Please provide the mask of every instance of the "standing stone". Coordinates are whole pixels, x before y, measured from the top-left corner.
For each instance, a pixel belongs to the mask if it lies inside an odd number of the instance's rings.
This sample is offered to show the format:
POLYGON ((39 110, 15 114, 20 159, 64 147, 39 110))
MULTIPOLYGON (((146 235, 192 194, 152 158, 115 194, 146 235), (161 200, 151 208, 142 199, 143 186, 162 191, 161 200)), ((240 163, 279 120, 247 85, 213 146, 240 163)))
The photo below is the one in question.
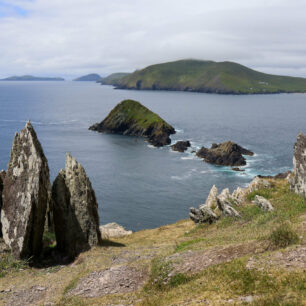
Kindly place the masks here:
POLYGON ((36 134, 30 122, 27 122, 25 128, 15 135, 10 156, 10 160, 4 182, 3 197, 3 204, 1 218, 4 242, 11 248, 13 255, 17 258, 25 258, 39 255, 42 248, 42 241, 48 197, 48 193, 50 189, 49 172, 48 163, 36 134))
POLYGON ((216 186, 214 185, 213 185, 206 200, 205 205, 210 208, 215 208, 217 206, 217 202, 218 190, 216 186))
POLYGON ((297 141, 294 146, 293 167, 293 172, 291 176, 290 177, 290 185, 292 190, 298 194, 299 194, 304 197, 306 197, 306 135, 301 133, 297 136, 297 141))
POLYGON ((1 170, 0 173, 0 237, 2 237, 2 228, 1 219, 2 203, 2 194, 4 186, 4 181, 6 173, 4 170, 1 170))
POLYGON ((58 250, 67 256, 73 258, 81 252, 87 250, 92 246, 98 245, 101 241, 101 235, 99 227, 98 205, 96 200, 95 193, 87 176, 83 167, 67 152, 65 170, 61 170, 58 175, 53 184, 52 191, 54 224, 58 250))

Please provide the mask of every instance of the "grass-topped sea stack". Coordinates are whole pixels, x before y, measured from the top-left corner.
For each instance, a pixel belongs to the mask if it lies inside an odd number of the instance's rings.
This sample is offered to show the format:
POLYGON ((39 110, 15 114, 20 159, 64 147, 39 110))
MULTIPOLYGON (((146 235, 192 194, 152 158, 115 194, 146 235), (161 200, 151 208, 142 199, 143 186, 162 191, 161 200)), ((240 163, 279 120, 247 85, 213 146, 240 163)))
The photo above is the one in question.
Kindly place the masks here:
POLYGON ((151 144, 157 147, 170 144, 171 142, 170 135, 175 133, 175 129, 159 116, 138 102, 133 100, 124 100, 115 107, 110 113, 101 123, 97 123, 88 128, 95 131, 125 135, 146 137, 151 144))

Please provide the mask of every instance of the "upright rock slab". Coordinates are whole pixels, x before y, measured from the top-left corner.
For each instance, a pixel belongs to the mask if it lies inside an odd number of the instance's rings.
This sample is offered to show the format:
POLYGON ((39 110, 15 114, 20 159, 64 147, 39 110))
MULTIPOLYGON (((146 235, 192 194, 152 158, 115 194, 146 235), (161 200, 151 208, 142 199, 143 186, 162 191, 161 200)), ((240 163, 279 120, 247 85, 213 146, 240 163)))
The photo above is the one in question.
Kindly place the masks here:
POLYGON ((2 203, 2 194, 4 186, 4 181, 6 173, 4 170, 1 170, 0 173, 0 237, 2 237, 2 228, 1 219, 2 203))
POLYGON ((306 197, 306 135, 301 133, 297 136, 297 141, 294 146, 293 167, 293 172, 291 176, 290 177, 290 186, 292 190, 298 194, 299 194, 304 197, 306 197))
POLYGON ((98 245, 101 241, 101 234, 99 228, 98 206, 94 191, 83 167, 67 152, 65 170, 61 170, 58 175, 53 184, 52 191, 54 224, 58 250, 67 256, 73 258, 81 252, 87 250, 92 246, 98 245))
POLYGON ((42 238, 44 229, 45 217, 48 199, 48 192, 50 189, 49 172, 48 163, 36 134, 30 122, 27 122, 25 128, 15 135, 12 148, 7 172, 4 180, 3 197, 3 204, 1 218, 4 242, 11 248, 13 255, 17 258, 26 258, 32 256, 38 256, 42 248, 42 238))

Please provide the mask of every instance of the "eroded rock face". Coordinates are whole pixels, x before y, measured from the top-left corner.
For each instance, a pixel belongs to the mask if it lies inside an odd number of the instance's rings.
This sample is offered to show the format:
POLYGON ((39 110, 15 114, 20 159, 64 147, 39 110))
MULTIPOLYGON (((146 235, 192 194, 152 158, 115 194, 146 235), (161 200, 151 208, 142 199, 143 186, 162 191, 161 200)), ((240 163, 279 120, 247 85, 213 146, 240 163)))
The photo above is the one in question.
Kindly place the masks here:
POLYGON ((215 208, 217 206, 217 202, 218 190, 216 186, 214 184, 213 187, 212 187, 208 196, 206 200, 205 205, 210 208, 215 208))
POLYGON ((61 170, 58 175, 53 184, 52 191, 54 224, 58 250, 64 254, 72 258, 81 252, 88 249, 92 246, 98 245, 101 241, 101 234, 99 228, 98 206, 94 191, 83 167, 67 152, 65 170, 61 170))
POLYGON ((210 224, 214 222, 218 219, 218 216, 213 212, 211 208, 210 208, 205 205, 201 205, 198 209, 191 207, 190 210, 189 216, 192 221, 196 223, 210 223, 210 224))
POLYGON ((2 194, 4 186, 4 181, 6 173, 4 170, 1 170, 0 173, 0 237, 2 237, 2 229, 1 218, 2 202, 2 194))
POLYGON ((203 147, 196 153, 197 156, 204 159, 206 162, 218 165, 231 166, 241 166, 246 165, 246 161, 243 155, 248 155, 252 156, 254 153, 242 147, 237 144, 230 141, 219 144, 212 144, 210 149, 203 147))
POLYGON ((294 146, 293 167, 293 172, 291 176, 290 177, 290 186, 292 190, 298 194, 299 194, 304 197, 306 197, 306 135, 301 133, 297 136, 297 141, 294 146))
POLYGON ((182 153, 183 152, 187 150, 191 145, 189 141, 188 140, 186 141, 178 141, 173 145, 171 147, 173 151, 177 151, 182 153))
POLYGON ((18 134, 16 133, 11 151, 10 160, 4 182, 3 197, 3 204, 1 218, 4 241, 11 249, 14 256, 18 258, 23 258, 39 255, 42 247, 42 238, 44 229, 45 217, 48 199, 48 193, 50 189, 49 172, 48 163, 36 134, 30 122, 27 122, 25 128, 18 134))
POLYGON ((127 230, 122 226, 114 222, 113 223, 109 223, 100 227, 100 231, 103 239, 117 238, 127 236, 132 234, 133 232, 129 230, 127 230))
POLYGON ((272 205, 268 200, 261 196, 257 195, 256 195, 254 200, 253 203, 255 204, 263 210, 266 211, 273 211, 274 209, 272 205))

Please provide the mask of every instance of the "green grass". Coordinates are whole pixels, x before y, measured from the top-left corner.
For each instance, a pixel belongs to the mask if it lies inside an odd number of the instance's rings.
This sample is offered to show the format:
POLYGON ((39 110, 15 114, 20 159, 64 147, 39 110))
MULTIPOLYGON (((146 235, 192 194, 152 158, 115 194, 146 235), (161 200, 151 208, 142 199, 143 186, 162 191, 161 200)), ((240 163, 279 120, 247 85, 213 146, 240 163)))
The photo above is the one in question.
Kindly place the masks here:
POLYGON ((288 222, 282 222, 277 228, 272 231, 269 237, 270 242, 275 246, 278 247, 284 248, 290 245, 295 244, 299 242, 299 237, 292 227, 288 222))
POLYGON ((18 260, 13 257, 10 253, 2 253, 0 256, 0 278, 4 277, 5 276, 10 273, 18 271, 22 269, 23 270, 29 268, 29 262, 25 260, 18 260))
POLYGON ((119 84, 120 80, 124 77, 128 76, 131 73, 113 73, 113 74, 106 76, 108 77, 100 78, 102 79, 98 82, 104 85, 111 85, 115 86, 119 84))
POLYGON ((265 74, 248 68, 242 65, 231 62, 220 62, 193 60, 182 60, 178 61, 159 64, 150 66, 123 77, 117 82, 120 88, 145 89, 161 89, 196 91, 205 92, 228 93, 244 94, 261 93, 294 92, 306 92, 306 78, 289 77, 265 74))

